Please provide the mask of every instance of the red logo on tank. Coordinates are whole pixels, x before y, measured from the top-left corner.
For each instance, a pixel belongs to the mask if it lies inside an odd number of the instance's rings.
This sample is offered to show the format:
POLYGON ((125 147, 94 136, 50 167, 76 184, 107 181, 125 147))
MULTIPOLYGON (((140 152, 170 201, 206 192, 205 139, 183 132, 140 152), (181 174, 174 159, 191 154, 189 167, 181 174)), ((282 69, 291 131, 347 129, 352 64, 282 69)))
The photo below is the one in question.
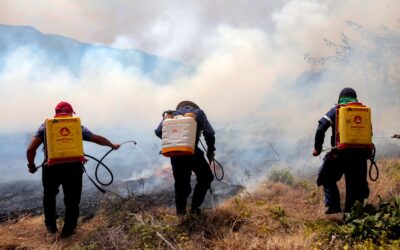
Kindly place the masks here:
POLYGON ((357 124, 361 124, 362 122, 362 117, 360 116, 356 116, 353 118, 353 122, 355 122, 357 124))
POLYGON ((66 127, 64 127, 60 129, 60 135, 63 136, 68 136, 70 134, 70 130, 66 127))

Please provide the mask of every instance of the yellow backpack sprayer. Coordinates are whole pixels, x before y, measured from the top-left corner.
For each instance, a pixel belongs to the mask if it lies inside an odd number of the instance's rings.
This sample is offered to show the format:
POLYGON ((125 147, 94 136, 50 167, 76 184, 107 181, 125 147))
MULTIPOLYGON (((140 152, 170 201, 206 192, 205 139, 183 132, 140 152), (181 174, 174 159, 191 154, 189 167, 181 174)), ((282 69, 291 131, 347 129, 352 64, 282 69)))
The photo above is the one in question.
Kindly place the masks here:
MULTIPOLYGON (((95 171, 95 177, 98 183, 103 186, 108 186, 112 184, 113 180, 113 175, 110 169, 103 162, 107 155, 115 149, 110 149, 100 160, 88 154, 84 154, 81 122, 79 117, 57 117, 55 118, 50 118, 45 121, 45 160, 38 168, 45 166, 52 167, 53 165, 71 162, 80 162, 84 165, 87 161, 86 157, 87 157, 96 161, 97 163, 95 171), (98 170, 100 166, 103 166, 110 175, 110 182, 101 182, 98 176, 98 170)), ((87 174, 85 167, 83 167, 83 171, 85 172, 89 179, 103 194, 107 191, 103 189, 87 174)), ((127 143, 131 143, 138 144, 133 139, 120 144, 121 146, 127 143)))
POLYGON ((372 181, 376 181, 379 176, 379 171, 375 161, 376 148, 372 142, 372 133, 371 110, 370 108, 358 102, 352 102, 345 104, 336 105, 336 129, 335 134, 336 144, 335 148, 339 150, 351 148, 355 148, 371 150, 370 159, 371 163, 369 171, 369 177, 372 181), (376 170, 376 175, 374 179, 372 176, 372 167, 374 166, 376 170))
POLYGON ((84 162, 83 144, 81 124, 79 117, 62 117, 58 118, 47 119, 45 122, 46 132, 45 134, 46 146, 47 164, 50 166, 58 163, 77 162, 84 162))
POLYGON ((371 109, 369 107, 365 106, 358 102, 353 102, 343 105, 338 105, 336 109, 336 137, 336 146, 338 149, 353 148, 362 148, 371 149, 373 148, 372 139, 371 109))

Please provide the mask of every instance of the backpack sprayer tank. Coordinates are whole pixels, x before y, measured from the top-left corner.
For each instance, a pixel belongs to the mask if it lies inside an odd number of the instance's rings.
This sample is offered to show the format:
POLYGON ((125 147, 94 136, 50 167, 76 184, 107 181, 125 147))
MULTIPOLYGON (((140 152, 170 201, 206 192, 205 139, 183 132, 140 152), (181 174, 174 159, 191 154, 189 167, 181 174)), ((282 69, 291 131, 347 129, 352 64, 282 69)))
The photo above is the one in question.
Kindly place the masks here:
POLYGON ((343 105, 338 105, 336 111, 336 144, 337 148, 341 149, 348 148, 372 148, 372 133, 371 112, 370 108, 361 104, 362 103, 354 102, 343 105))
POLYGON ((197 128, 197 124, 194 113, 186 113, 184 116, 180 115, 175 116, 167 113, 164 118, 162 125, 162 154, 167 157, 179 156, 184 155, 194 155, 196 136, 197 128))
POLYGON ((55 164, 59 163, 76 162, 84 162, 83 144, 81 123, 79 117, 64 117, 62 118, 57 118, 47 119, 45 122, 46 132, 45 136, 46 144, 46 149, 48 164, 49 166, 55 164))

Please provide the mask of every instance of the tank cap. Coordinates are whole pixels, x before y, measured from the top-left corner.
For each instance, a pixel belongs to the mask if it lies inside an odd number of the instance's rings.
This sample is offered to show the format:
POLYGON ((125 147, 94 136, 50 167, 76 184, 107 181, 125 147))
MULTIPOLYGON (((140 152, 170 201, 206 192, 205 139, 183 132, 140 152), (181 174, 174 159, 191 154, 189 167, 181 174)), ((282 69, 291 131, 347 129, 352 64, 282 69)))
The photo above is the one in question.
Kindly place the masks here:
POLYGON ((185 117, 189 117, 196 118, 196 114, 191 112, 189 112, 184 115, 185 117))

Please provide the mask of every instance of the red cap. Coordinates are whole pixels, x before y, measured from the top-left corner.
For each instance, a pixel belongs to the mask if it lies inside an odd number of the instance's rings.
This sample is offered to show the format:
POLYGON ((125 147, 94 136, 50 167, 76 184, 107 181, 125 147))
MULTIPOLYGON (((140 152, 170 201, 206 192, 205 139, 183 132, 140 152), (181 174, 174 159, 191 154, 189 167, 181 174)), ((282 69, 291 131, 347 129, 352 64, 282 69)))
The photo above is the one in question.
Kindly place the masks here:
POLYGON ((69 114, 74 113, 75 115, 75 113, 72 107, 68 102, 63 102, 63 101, 59 103, 55 108, 55 113, 58 114, 69 114))

